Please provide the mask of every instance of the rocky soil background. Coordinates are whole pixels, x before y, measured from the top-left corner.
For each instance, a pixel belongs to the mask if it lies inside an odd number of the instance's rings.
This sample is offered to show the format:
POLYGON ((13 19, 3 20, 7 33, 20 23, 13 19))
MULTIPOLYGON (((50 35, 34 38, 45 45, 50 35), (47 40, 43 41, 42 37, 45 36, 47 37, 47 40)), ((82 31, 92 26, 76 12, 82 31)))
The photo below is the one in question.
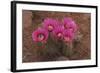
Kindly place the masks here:
MULTIPOLYGON (((22 53, 23 51, 22 56, 22 61, 25 62, 35 62, 50 61, 66 60, 79 60, 90 59, 91 57, 91 38, 90 40, 91 36, 90 37, 91 33, 91 28, 90 30, 91 24, 91 14, 89 13, 80 13, 64 12, 58 12, 42 11, 35 11, 23 10, 22 13, 22 21, 23 19, 22 23, 23 27, 22 32, 23 32, 22 36, 23 35, 22 39, 23 37, 23 46, 22 53), (64 17, 69 17, 73 19, 77 24, 79 28, 78 31, 79 29, 79 35, 80 33, 79 39, 73 43, 73 53, 70 57, 62 55, 63 54, 57 54, 58 51, 56 49, 54 53, 51 53, 55 50, 51 50, 50 49, 49 54, 41 55, 43 54, 39 55, 37 54, 38 50, 35 48, 32 47, 35 45, 32 39, 32 32, 40 26, 41 26, 41 24, 45 18, 48 18, 46 17, 53 18, 60 20, 64 17)), ((43 51, 45 51, 44 49, 43 51)))

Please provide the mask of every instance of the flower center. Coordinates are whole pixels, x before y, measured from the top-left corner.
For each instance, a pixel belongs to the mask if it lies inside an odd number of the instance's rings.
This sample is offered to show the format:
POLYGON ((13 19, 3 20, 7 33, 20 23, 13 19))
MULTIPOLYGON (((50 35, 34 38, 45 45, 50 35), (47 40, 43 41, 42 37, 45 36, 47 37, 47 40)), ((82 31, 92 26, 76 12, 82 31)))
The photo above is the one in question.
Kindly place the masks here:
POLYGON ((71 29, 70 27, 70 31, 73 31, 72 27, 71 29))
POLYGON ((48 28, 49 31, 53 30, 53 26, 49 25, 48 28))
POLYGON ((64 37, 65 41, 68 42, 72 40, 68 37, 64 37))
POLYGON ((67 24, 65 24, 64 26, 66 29, 67 25, 67 24))
POLYGON ((62 36, 62 33, 58 33, 57 36, 60 37, 62 36))
POLYGON ((68 27, 66 23, 64 26, 67 30, 68 27))
POLYGON ((43 34, 39 34, 38 37, 39 41, 42 41, 44 39, 44 35, 43 34))

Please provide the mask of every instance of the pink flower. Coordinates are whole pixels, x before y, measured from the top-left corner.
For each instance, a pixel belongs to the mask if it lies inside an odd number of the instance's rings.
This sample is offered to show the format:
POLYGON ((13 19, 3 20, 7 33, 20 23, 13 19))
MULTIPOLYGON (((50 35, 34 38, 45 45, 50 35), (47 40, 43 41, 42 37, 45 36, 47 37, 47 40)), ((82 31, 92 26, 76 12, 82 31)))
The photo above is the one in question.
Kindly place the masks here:
POLYGON ((74 34, 70 29, 66 29, 65 31, 64 29, 64 41, 67 42, 72 42, 74 38, 74 34))
POLYGON ((65 29, 69 29, 73 32, 76 32, 77 30, 77 26, 75 22, 70 18, 64 18, 63 21, 64 27, 65 29))
POLYGON ((50 32, 54 30, 58 24, 58 21, 50 18, 46 18, 43 23, 43 27, 49 31, 50 31, 50 32))
POLYGON ((48 31, 44 29, 40 28, 36 29, 38 30, 33 31, 32 36, 33 41, 38 42, 46 42, 46 41, 48 38, 48 31))
POLYGON ((63 34, 64 30, 63 26, 60 25, 56 27, 53 32, 53 36, 57 39, 63 39, 63 34))

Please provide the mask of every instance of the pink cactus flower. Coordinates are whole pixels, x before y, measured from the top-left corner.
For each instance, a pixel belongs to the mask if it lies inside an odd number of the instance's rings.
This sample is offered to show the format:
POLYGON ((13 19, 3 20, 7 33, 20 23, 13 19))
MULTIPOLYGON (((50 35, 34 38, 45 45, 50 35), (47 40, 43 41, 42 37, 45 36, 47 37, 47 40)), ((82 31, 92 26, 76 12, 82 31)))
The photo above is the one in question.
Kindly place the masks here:
POLYGON ((74 34, 70 29, 66 29, 65 31, 64 29, 64 41, 67 42, 72 42, 74 38, 74 34))
POLYGON ((58 24, 58 21, 50 18, 46 18, 43 23, 43 27, 49 31, 50 31, 50 32, 54 30, 58 24))
POLYGON ((53 32, 53 36, 57 39, 63 39, 63 34, 64 30, 63 26, 60 25, 56 27, 53 32))
POLYGON ((46 42, 46 41, 48 38, 48 31, 46 29, 38 28, 37 30, 33 31, 32 36, 33 41, 36 42, 46 42))
POLYGON ((77 26, 75 22, 70 18, 64 18, 63 21, 64 27, 65 29, 69 29, 73 32, 76 32, 77 30, 77 26))

